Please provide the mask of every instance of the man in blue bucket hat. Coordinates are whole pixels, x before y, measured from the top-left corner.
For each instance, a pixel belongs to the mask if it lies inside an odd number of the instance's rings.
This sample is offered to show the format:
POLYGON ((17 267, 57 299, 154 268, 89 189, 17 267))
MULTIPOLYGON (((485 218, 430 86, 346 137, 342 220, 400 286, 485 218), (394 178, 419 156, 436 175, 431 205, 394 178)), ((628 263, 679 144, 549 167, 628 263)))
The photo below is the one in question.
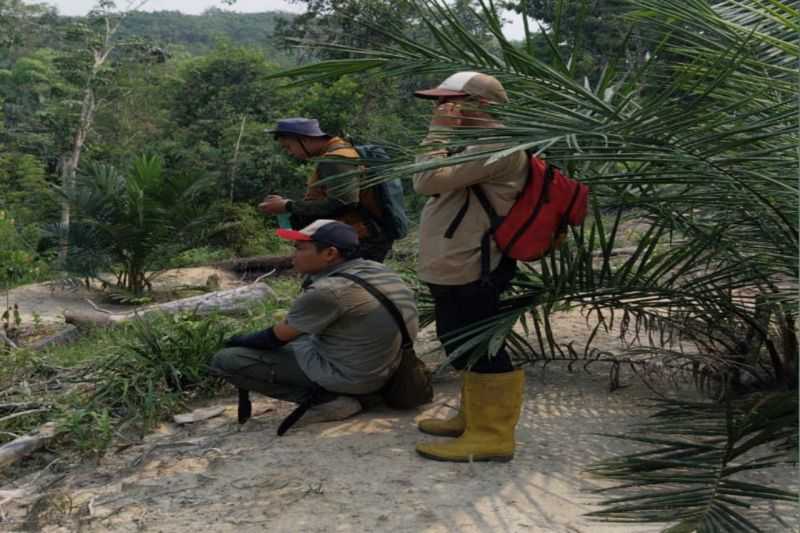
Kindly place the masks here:
POLYGON ((320 159, 307 182, 306 192, 302 200, 291 200, 278 195, 267 196, 258 208, 264 213, 277 216, 288 214, 293 228, 301 228, 319 219, 335 219, 354 227, 361 243, 360 254, 362 258, 382 262, 392 246, 392 240, 387 236, 371 213, 378 209, 369 189, 361 190, 359 184, 362 167, 358 166, 359 154, 351 143, 337 136, 329 135, 321 129, 316 119, 299 117, 280 119, 274 129, 267 129, 267 133, 272 134, 284 150, 293 157, 300 160, 320 159), (327 179, 341 174, 341 178, 327 179))

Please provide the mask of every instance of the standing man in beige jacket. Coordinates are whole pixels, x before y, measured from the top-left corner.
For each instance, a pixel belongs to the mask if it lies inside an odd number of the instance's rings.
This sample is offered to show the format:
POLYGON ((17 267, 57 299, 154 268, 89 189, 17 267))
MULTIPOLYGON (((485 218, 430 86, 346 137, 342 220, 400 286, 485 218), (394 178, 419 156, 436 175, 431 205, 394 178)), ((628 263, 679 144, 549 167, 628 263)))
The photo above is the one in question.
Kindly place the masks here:
MULTIPOLYGON (((449 355, 470 339, 463 336, 463 329, 489 319, 498 313, 501 293, 508 288, 516 269, 514 261, 502 255, 492 239, 481 240, 490 228, 490 220, 475 191, 478 186, 500 216, 508 212, 525 183, 528 172, 528 158, 523 150, 489 163, 487 157, 418 173, 414 178, 414 190, 430 197, 421 214, 418 277, 429 286, 434 301, 437 334, 449 355)), ((417 444, 417 450, 423 457, 447 461, 511 460, 515 449, 514 433, 521 409, 524 380, 523 371, 514 369, 505 347, 491 357, 484 342, 452 361, 453 366, 464 372, 460 410, 454 417, 446 420, 428 419, 420 421, 419 428, 424 433, 457 438, 451 440, 417 444)), ((423 142, 426 151, 419 159, 428 161, 483 152, 492 148, 486 145, 468 147, 458 152, 446 149, 444 132, 453 128, 499 128, 504 127, 488 111, 489 105, 509 102, 506 92, 497 78, 475 72, 457 72, 435 88, 416 92, 416 96, 436 101, 429 134, 423 142)))

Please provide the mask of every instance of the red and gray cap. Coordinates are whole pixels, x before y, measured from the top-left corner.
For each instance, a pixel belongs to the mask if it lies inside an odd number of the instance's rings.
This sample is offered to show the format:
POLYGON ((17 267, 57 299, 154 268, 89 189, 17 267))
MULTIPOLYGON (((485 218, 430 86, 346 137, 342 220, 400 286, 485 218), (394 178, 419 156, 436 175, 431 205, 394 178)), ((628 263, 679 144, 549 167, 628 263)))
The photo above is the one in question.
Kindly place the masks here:
POLYGON ((357 232, 352 226, 338 221, 325 219, 320 219, 300 230, 279 229, 275 232, 281 238, 294 241, 311 241, 329 245, 344 251, 350 251, 354 250, 359 246, 359 242, 357 232))
POLYGON ((421 98, 434 99, 442 97, 465 97, 469 96, 483 98, 492 103, 507 103, 509 100, 505 90, 500 82, 494 77, 474 71, 464 71, 451 75, 436 87, 431 89, 416 91, 414 95, 421 98))

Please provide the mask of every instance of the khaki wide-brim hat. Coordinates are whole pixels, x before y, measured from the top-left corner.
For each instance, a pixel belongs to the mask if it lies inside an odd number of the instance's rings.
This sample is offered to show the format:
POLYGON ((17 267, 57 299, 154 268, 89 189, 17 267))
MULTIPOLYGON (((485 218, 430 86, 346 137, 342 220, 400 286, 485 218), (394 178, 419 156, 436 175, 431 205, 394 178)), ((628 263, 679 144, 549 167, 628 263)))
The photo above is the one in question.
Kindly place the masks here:
POLYGON ((464 71, 451 75, 436 87, 431 89, 416 91, 415 96, 428 99, 437 99, 441 97, 477 97, 485 99, 492 103, 507 103, 509 100, 505 90, 500 82, 494 77, 477 72, 469 71, 464 71))

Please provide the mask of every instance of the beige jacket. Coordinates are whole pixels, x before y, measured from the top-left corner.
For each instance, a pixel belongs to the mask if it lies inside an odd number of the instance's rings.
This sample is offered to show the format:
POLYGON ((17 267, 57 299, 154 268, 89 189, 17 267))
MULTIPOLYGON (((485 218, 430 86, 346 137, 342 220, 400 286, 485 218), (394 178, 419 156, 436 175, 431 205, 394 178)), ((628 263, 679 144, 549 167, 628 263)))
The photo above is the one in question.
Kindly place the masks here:
MULTIPOLYGON (((420 194, 430 196, 422 212, 419 232, 420 248, 417 270, 419 278, 425 282, 440 285, 464 285, 478 280, 481 275, 481 238, 490 226, 489 218, 477 199, 467 187, 480 184, 496 212, 501 216, 507 214, 524 185, 528 174, 528 159, 524 151, 519 151, 487 165, 487 158, 418 173, 413 178, 414 190, 420 194), (451 239, 445 238, 445 232, 465 203, 469 195, 469 206, 461 223, 451 239)), ((446 150, 434 150, 417 157, 417 162, 447 157, 446 150)), ((501 253, 492 240, 491 269, 495 270, 501 259, 501 253)), ((468 148, 459 155, 489 150, 489 146, 483 145, 468 148)), ((437 144, 437 138, 432 134, 423 141, 423 145, 437 144)))

